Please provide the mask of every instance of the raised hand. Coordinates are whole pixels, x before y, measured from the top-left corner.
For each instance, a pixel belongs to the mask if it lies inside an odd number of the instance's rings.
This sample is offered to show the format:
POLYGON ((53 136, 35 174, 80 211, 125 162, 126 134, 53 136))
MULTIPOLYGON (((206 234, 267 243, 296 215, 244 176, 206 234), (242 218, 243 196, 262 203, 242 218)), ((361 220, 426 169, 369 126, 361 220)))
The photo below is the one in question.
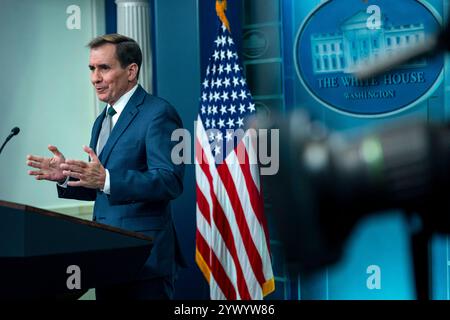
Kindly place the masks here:
POLYGON ((63 174, 68 177, 72 177, 79 180, 77 181, 72 181, 68 182, 68 186, 77 187, 84 187, 94 189, 98 189, 103 190, 106 176, 106 172, 94 151, 90 148, 86 146, 83 146, 83 150, 90 156, 91 161, 87 162, 76 160, 66 160, 65 163, 61 164, 61 169, 64 169, 63 174))
POLYGON ((29 175, 35 176, 36 180, 47 180, 62 183, 66 180, 66 176, 63 174, 63 170, 59 167, 65 162, 65 158, 56 146, 50 145, 49 144, 48 149, 55 155, 51 158, 47 158, 33 155, 27 155, 27 165, 34 168, 38 169, 40 170, 32 170, 28 171, 29 175))

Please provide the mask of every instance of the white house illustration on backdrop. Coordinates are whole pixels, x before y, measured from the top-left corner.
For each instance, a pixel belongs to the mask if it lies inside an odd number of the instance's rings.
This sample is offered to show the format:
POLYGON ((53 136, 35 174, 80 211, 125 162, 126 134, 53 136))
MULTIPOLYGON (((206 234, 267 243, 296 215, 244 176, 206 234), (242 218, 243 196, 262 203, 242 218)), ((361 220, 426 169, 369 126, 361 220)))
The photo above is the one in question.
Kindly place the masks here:
MULTIPOLYGON (((312 65, 315 74, 332 73, 342 72, 349 73, 362 63, 368 63, 381 57, 387 55, 391 55, 396 51, 407 48, 409 46, 424 41, 425 38, 424 23, 393 26, 385 26, 385 18, 381 23, 381 27, 377 29, 372 30, 367 27, 367 21, 370 15, 364 11, 360 11, 343 21, 340 27, 340 32, 315 34, 311 35, 312 65)), ((426 58, 410 62, 407 66, 412 68, 426 66, 426 58)))

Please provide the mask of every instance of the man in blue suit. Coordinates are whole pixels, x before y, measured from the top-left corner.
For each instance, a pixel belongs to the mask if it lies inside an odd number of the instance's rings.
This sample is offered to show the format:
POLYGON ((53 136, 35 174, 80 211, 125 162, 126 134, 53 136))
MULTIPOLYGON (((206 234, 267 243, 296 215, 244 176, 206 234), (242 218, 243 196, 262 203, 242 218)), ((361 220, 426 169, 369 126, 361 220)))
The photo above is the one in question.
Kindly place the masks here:
POLYGON ((184 169, 183 165, 175 165, 171 159, 171 151, 175 144, 171 139, 172 132, 183 125, 175 109, 167 102, 148 94, 138 83, 139 72, 142 61, 141 49, 134 40, 118 34, 112 34, 96 38, 89 43, 91 79, 99 99, 108 104, 94 123, 89 147, 84 146, 84 151, 89 155, 90 161, 67 160, 56 146, 49 146, 49 150, 53 153, 52 159, 32 155, 28 155, 28 165, 37 169, 28 172, 39 180, 48 180, 58 182, 58 197, 82 200, 95 201, 93 219, 98 222, 121 228, 146 234, 154 238, 154 245, 150 255, 136 282, 108 288, 97 288, 96 293, 97 299, 172 299, 174 282, 178 267, 184 265, 171 215, 170 202, 182 193, 184 169))

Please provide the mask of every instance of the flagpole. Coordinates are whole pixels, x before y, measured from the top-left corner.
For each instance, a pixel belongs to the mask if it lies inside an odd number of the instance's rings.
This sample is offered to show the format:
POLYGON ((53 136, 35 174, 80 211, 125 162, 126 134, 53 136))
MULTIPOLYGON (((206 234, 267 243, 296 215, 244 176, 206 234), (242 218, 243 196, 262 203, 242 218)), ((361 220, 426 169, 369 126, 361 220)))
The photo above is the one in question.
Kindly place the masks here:
POLYGON ((227 9, 227 0, 216 0, 216 11, 217 15, 228 30, 231 34, 231 32, 228 19, 227 18, 225 12, 227 9))

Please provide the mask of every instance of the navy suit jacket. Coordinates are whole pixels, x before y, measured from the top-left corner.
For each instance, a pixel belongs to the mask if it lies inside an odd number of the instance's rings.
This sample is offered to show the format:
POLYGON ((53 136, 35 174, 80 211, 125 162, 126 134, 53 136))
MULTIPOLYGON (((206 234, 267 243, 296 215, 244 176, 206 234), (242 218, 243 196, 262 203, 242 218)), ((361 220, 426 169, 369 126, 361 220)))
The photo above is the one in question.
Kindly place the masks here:
MULTIPOLYGON (((58 188, 59 197, 82 200, 95 201, 93 219, 97 222, 145 234, 154 238, 154 247, 138 279, 144 279, 175 274, 178 267, 184 264, 171 214, 170 201, 182 193, 183 185, 184 165, 174 165, 171 159, 171 150, 177 142, 171 140, 172 131, 182 127, 182 122, 176 111, 168 102, 148 94, 140 85, 122 112, 107 142, 99 156, 101 163, 110 172, 110 196, 98 190, 78 187, 58 188)), ((90 147, 95 151, 106 107, 93 125, 90 147)))

